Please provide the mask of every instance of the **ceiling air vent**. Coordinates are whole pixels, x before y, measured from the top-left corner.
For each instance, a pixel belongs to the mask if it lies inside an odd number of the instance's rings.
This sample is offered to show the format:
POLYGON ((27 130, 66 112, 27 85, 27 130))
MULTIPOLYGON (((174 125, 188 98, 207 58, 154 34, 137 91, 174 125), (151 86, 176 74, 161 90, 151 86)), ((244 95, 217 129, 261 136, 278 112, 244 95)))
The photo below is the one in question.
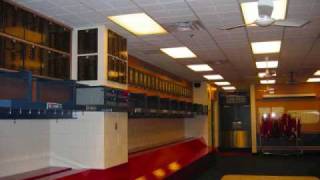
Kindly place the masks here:
POLYGON ((165 28, 170 32, 185 32, 194 31, 198 31, 204 28, 200 21, 182 21, 184 22, 179 22, 167 24, 164 24, 165 28))
POLYGON ((152 55, 159 54, 163 53, 159 50, 146 50, 142 52, 146 55, 152 55))
POLYGON ((228 60, 215 60, 217 61, 213 61, 214 65, 223 65, 229 63, 228 60))

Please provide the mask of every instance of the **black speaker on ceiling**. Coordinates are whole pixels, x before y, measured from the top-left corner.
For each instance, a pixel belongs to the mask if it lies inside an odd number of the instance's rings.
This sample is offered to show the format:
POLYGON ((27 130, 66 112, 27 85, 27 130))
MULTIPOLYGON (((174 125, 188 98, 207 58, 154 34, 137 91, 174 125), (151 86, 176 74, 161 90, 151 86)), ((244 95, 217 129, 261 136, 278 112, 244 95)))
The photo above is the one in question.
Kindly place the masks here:
POLYGON ((199 82, 195 82, 194 85, 195 88, 199 88, 201 85, 201 83, 199 82))

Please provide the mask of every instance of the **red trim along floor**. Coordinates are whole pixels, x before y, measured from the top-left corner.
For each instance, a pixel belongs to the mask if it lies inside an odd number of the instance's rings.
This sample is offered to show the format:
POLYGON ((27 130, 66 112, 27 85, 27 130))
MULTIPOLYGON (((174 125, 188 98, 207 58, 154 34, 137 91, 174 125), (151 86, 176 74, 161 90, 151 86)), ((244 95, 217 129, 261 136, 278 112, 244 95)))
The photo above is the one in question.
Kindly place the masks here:
MULTIPOLYGON (((24 179, 51 180, 55 179, 64 180, 103 180, 107 179, 114 180, 150 180, 167 178, 176 173, 181 172, 196 161, 197 161, 210 154, 212 151, 205 143, 203 139, 198 138, 196 139, 191 139, 153 149, 128 155, 129 157, 129 162, 118 166, 103 170, 93 169, 73 170, 60 168, 65 171, 48 173, 50 168, 44 171, 38 170, 29 172, 29 175, 32 175, 32 172, 36 172, 33 177, 31 176, 21 176, 22 174, 9 177, 12 179, 24 179)), ((22 173, 25 175, 28 173, 22 173)))

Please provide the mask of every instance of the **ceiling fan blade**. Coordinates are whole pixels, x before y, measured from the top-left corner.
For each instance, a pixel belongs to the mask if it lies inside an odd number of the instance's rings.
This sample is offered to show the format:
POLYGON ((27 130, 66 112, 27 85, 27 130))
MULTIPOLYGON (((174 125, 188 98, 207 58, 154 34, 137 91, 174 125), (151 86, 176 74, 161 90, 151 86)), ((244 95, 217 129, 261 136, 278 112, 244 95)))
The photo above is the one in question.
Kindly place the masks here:
POLYGON ((218 28, 220 30, 230 30, 238 28, 244 27, 247 25, 245 24, 241 24, 243 25, 238 25, 230 27, 226 27, 218 28))
POLYGON ((266 17, 264 16, 271 17, 273 10, 273 0, 259 0, 258 3, 258 8, 259 16, 262 17, 266 17))
POLYGON ((309 20, 295 19, 287 19, 283 20, 279 20, 275 21, 273 25, 279 26, 292 27, 302 27, 310 22, 309 20))
POLYGON ((221 30, 230 30, 243 27, 249 26, 255 24, 255 22, 249 24, 245 24, 239 25, 228 27, 223 27, 217 29, 221 30))

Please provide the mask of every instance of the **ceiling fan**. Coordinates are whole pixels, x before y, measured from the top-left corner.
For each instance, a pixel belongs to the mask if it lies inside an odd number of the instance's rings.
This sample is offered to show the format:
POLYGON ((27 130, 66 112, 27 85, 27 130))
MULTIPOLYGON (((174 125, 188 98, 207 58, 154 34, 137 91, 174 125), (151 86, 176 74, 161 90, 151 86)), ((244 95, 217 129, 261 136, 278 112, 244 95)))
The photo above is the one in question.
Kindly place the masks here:
POLYGON ((259 17, 253 23, 249 24, 244 24, 230 27, 226 27, 220 28, 218 29, 225 30, 232 30, 232 29, 244 27, 250 25, 256 25, 261 27, 265 27, 273 25, 275 26, 294 27, 301 27, 310 22, 309 20, 297 19, 292 19, 276 20, 271 17, 272 14, 274 9, 274 5, 273 1, 275 0, 259 0, 258 3, 258 11, 259 17))
POLYGON ((266 71, 260 74, 259 75, 260 78, 269 78, 276 77, 276 72, 274 71, 272 71, 267 68, 268 69, 264 70, 266 71))

